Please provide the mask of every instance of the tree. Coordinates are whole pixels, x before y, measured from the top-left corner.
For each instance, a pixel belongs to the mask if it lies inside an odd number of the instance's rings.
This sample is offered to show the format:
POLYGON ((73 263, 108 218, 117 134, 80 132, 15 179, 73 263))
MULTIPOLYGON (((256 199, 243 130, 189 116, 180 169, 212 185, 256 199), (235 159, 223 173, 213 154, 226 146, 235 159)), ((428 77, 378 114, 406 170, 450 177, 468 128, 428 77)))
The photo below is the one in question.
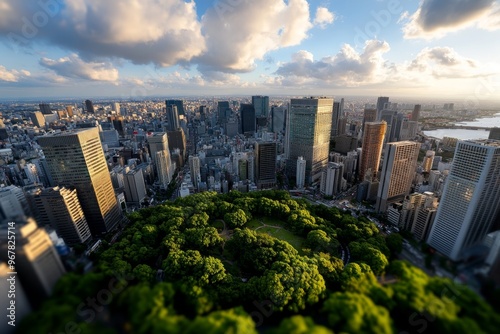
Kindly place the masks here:
POLYGON ((375 248, 370 244, 366 242, 350 242, 349 247, 351 254, 352 260, 357 261, 363 262, 369 265, 374 273, 377 275, 381 275, 388 264, 389 263, 385 255, 379 250, 375 248))
POLYGON ((327 253, 317 253, 313 255, 314 262, 318 267, 318 272, 322 275, 326 282, 332 285, 340 281, 340 276, 344 268, 344 265, 342 260, 331 255, 327 253))
POLYGON ((210 250, 214 250, 221 247, 225 240, 222 238, 214 227, 204 227, 202 228, 189 228, 184 231, 184 236, 188 247, 196 249, 202 252, 205 252, 210 250))
POLYGON ((273 304, 274 309, 279 310, 288 310, 295 312, 305 309, 306 305, 311 305, 317 303, 323 295, 326 289, 325 282, 313 261, 303 257, 297 256, 291 258, 289 263, 278 261, 273 264, 270 270, 267 270, 261 278, 253 277, 250 282, 255 288, 261 300, 270 300, 273 304))
POLYGON ((232 228, 243 227, 247 222, 247 216, 245 212, 241 209, 237 209, 237 210, 231 213, 226 213, 224 216, 224 220, 229 227, 232 228))
POLYGON ((392 326, 392 322, 388 310, 383 307, 375 305, 369 297, 361 294, 346 292, 335 292, 324 303, 323 311, 327 313, 329 325, 332 326, 335 331, 351 333, 393 333, 392 326))
POLYGON ((397 254, 401 253, 403 245, 403 237, 398 233, 392 233, 386 237, 386 242, 387 246, 392 254, 397 254))
POLYGON ((180 250, 170 252, 167 258, 164 260, 163 267, 168 278, 172 279, 173 281, 182 280, 186 280, 198 285, 203 286, 216 283, 223 280, 226 276, 225 268, 220 260, 211 256, 203 257, 198 250, 190 250, 184 251, 180 250))
POLYGON ((184 333, 189 334, 200 334, 198 333, 215 334, 235 333, 242 334, 256 334, 255 324, 250 316, 240 307, 238 308, 213 312, 205 316, 197 316, 185 329, 184 333))
POLYGON ((315 324, 312 318, 308 317, 304 317, 300 315, 296 315, 285 319, 280 323, 279 327, 271 331, 270 330, 270 334, 333 334, 333 332, 326 327, 315 324))
POLYGON ((145 264, 139 264, 134 268, 132 272, 134 277, 140 282, 151 283, 154 281, 156 272, 149 266, 145 264))

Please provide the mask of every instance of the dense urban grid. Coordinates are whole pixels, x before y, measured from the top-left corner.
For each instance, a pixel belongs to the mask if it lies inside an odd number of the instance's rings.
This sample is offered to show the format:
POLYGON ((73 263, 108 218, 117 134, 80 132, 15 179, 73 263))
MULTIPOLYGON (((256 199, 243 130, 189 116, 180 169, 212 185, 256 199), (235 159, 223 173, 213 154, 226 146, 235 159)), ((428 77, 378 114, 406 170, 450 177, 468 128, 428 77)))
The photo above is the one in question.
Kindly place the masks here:
MULTIPOLYGON (((3 285, 10 277, 9 231, 16 229, 16 327, 0 327, 3 334, 16 328, 18 333, 199 333, 254 332, 285 333, 390 333, 394 332, 493 333, 500 327, 500 174, 500 128, 487 128, 490 138, 477 141, 426 136, 426 130, 459 127, 458 123, 496 114, 498 110, 460 108, 457 104, 392 102, 389 97, 357 98, 253 96, 249 97, 152 99, 139 101, 113 100, 2 102, 0 128, 0 275, 3 285)), ((2 294, 2 309, 8 309, 10 301, 2 294)))

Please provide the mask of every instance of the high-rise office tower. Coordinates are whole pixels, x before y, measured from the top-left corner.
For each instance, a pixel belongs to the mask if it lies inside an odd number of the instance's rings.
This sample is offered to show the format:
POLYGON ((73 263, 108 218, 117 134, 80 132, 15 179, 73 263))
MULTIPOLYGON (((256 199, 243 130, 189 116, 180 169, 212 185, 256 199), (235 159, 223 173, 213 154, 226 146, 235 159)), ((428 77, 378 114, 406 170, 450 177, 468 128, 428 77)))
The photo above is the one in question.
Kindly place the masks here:
POLYGON ((375 177, 378 173, 384 140, 385 135, 387 128, 386 122, 366 122, 363 134, 362 148, 359 172, 359 180, 364 182, 365 175, 367 170, 370 168, 375 177))
POLYGON ((97 128, 87 128, 51 134, 38 138, 38 142, 42 147, 47 163, 49 172, 56 186, 75 186, 83 210, 91 231, 94 236, 111 231, 122 219, 121 211, 117 202, 97 128))
POLYGON ((185 115, 185 112, 183 102, 182 100, 166 100, 166 105, 168 109, 168 106, 175 105, 177 108, 178 115, 185 115))
POLYGON ((499 211, 500 205, 500 141, 459 141, 456 147, 453 164, 445 185, 434 224, 429 235, 428 242, 432 247, 455 262, 463 258, 467 249, 482 241, 489 232, 499 211))
POLYGON ((95 110, 93 104, 91 100, 85 100, 85 105, 87 113, 95 113, 95 110))
POLYGON ((249 104, 241 104, 240 106, 241 122, 242 133, 248 135, 253 135, 256 131, 256 111, 253 105, 249 104))
POLYGON ((109 116, 108 119, 112 123, 115 130, 118 131, 119 135, 123 137, 124 135, 125 137, 125 132, 126 128, 125 121, 123 116, 109 116))
POLYGON ((419 122, 418 121, 420 117, 421 106, 422 105, 418 104, 414 106, 414 109, 411 115, 411 120, 419 122))
POLYGON ((280 107, 274 106, 271 108, 272 120, 272 131, 276 133, 283 131, 285 129, 285 125, 286 113, 287 108, 283 106, 280 107))
POLYGON ((77 194, 77 190, 63 187, 54 187, 41 190, 40 188, 30 194, 32 202, 36 208, 37 214, 37 222, 40 226, 44 225, 48 225, 55 229, 59 236, 63 238, 66 244, 71 245, 83 243, 87 241, 91 238, 91 233, 87 221, 80 204, 77 194))
POLYGON ((6 221, 16 221, 24 219, 24 216, 30 214, 29 206, 24 193, 22 189, 13 185, 4 187, 0 187, 0 223, 6 221))
POLYGON ((68 117, 73 117, 74 113, 73 108, 73 106, 66 106, 66 110, 68 117))
POLYGON ((500 140, 500 128, 496 127, 490 129, 490 133, 488 139, 496 140, 500 140))
POLYGON ((255 109, 255 116, 258 117, 268 117, 269 115, 269 97, 267 96, 252 96, 252 104, 255 109))
POLYGON ((248 179, 248 161, 245 159, 241 159, 237 161, 238 167, 237 165, 238 169, 237 168, 239 178, 240 180, 244 180, 248 179))
MULTIPOLYGON (((66 272, 57 252, 45 230, 38 227, 33 219, 28 219, 26 223, 21 224, 16 224, 16 257, 15 261, 17 274, 17 277, 21 282, 32 305, 35 307, 39 306, 43 300, 50 296, 55 285, 61 276, 66 272)), ((6 228, 0 226, 0 260, 7 261, 7 232, 6 228)))
POLYGON ((30 117, 34 125, 38 127, 39 128, 43 128, 45 125, 45 119, 42 112, 33 112, 31 114, 30 112, 30 117))
POLYGON ((378 97, 377 102, 377 107, 376 105, 377 113, 377 120, 381 120, 380 115, 381 117, 381 111, 389 107, 389 97, 378 97))
POLYGON ((120 104, 118 102, 114 102, 113 104, 112 102, 112 111, 114 111, 116 115, 120 115, 120 104))
POLYGON ((52 111, 50 105, 45 103, 41 103, 40 105, 39 103, 40 112, 45 115, 52 115, 52 111))
POLYGON ((141 168, 137 167, 125 173, 123 179, 125 196, 127 203, 135 205, 140 205, 141 201, 142 203, 146 197, 146 188, 144 180, 144 176, 141 168))
POLYGON ((296 166, 297 158, 301 156, 306 160, 306 183, 313 183, 320 180, 322 172, 328 161, 331 126, 333 103, 333 99, 325 98, 312 98, 294 99, 291 100, 287 132, 287 150, 288 164, 287 168, 290 177, 296 177, 296 166))
POLYGON ((435 154, 435 151, 429 150, 426 152, 426 156, 424 158, 422 165, 424 172, 430 172, 432 168, 434 158, 435 154))
POLYGON ((277 149, 276 142, 263 142, 257 141, 255 148, 256 178, 256 184, 259 189, 268 189, 272 188, 276 186, 276 163, 277 149))
POLYGON ((396 137, 397 125, 396 126, 397 120, 397 111, 391 110, 382 110, 379 114, 379 118, 381 121, 385 121, 387 124, 387 129, 385 138, 385 142, 392 142, 397 141, 396 137))
POLYGON ((170 154, 167 133, 154 133, 150 136, 147 139, 149 146, 150 156, 154 163, 155 167, 156 174, 158 178, 159 183, 162 188, 166 189, 171 180, 173 174, 170 154))
POLYGON ((200 166, 200 158, 196 155, 192 156, 189 156, 189 164, 191 176, 191 179, 195 188, 198 188, 200 181, 201 183, 200 166))
POLYGON ((419 151, 421 144, 416 142, 406 141, 387 143, 384 154, 384 162, 380 176, 380 182, 378 190, 376 206, 377 212, 385 212, 389 204, 402 200, 405 196, 409 194, 413 178, 416 170, 419 151))
POLYGON ((168 121, 168 131, 174 131, 180 128, 179 118, 177 106, 175 105, 168 105, 166 109, 168 121))
MULTIPOLYGON (((187 142, 185 134, 183 129, 181 128, 176 129, 178 130, 167 132, 168 143, 170 151, 174 151, 175 149, 179 149, 182 157, 182 162, 184 163, 186 156, 186 152, 187 142)), ((181 167, 183 166, 179 166, 177 167, 181 167)))
POLYGON ((363 125, 362 123, 363 131, 365 128, 365 123, 370 122, 376 122, 377 120, 377 109, 373 108, 366 108, 364 109, 363 120, 363 125))
POLYGON ((306 179, 306 162, 303 157, 298 157, 297 160, 297 167, 296 180, 297 188, 301 189, 305 187, 304 186, 306 179))
POLYGON ((321 181, 320 192, 326 196, 330 196, 338 194, 342 190, 343 177, 343 173, 344 167, 342 163, 329 162, 327 166, 324 170, 322 176, 321 181))
POLYGON ((230 116, 231 110, 229 105, 229 101, 218 101, 217 109, 218 115, 218 120, 219 124, 224 124, 229 116, 230 116))
POLYGON ((333 106, 332 115, 332 123, 331 134, 331 138, 335 137, 339 135, 339 127, 341 118, 343 118, 343 111, 341 107, 341 103, 339 102, 334 102, 333 106))

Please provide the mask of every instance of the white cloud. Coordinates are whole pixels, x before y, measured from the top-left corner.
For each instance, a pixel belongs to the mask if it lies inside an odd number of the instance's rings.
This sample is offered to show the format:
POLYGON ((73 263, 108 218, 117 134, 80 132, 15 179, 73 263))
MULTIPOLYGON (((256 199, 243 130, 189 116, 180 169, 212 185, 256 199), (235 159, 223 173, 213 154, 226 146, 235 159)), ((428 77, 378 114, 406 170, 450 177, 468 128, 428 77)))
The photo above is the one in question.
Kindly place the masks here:
POLYGON ((414 14, 404 13, 402 19, 405 23, 403 29, 404 37, 408 39, 427 39, 440 38, 451 32, 473 26, 492 30, 500 28, 500 11, 495 0, 450 0, 446 1, 438 0, 422 0, 419 7, 414 14), (485 18, 488 22, 484 22, 485 18))
POLYGON ((201 25, 197 18, 195 3, 181 0, 112 0, 102 1, 80 0, 66 0, 63 7, 56 1, 51 2, 57 5, 45 10, 40 5, 43 1, 22 1, 0 0, 0 34, 4 34, 14 44, 31 45, 35 42, 50 43, 79 53, 87 58, 103 56, 125 58, 137 64, 153 63, 160 66, 169 66, 176 63, 188 61, 205 51, 205 42, 201 32, 201 25))
POLYGON ((199 63, 199 71, 204 72, 209 71, 248 72, 255 68, 255 61, 262 59, 267 52, 281 48, 298 44, 307 37, 307 33, 312 27, 309 17, 309 6, 307 0, 290 0, 286 3, 282 0, 255 0, 251 1, 227 2, 218 2, 216 6, 209 9, 202 18, 203 31, 206 39, 207 51, 195 61, 199 63), (229 3, 235 3, 234 7, 229 3))
POLYGON ((331 12, 325 7, 318 7, 316 11, 316 13, 315 18, 313 23, 323 29, 329 24, 333 23, 335 19, 335 15, 331 12))
POLYGON ((118 80, 119 75, 118 70, 108 63, 100 62, 85 62, 76 54, 72 54, 69 56, 55 60, 47 58, 43 58, 40 60, 40 64, 45 67, 52 70, 63 77, 75 78, 96 81, 108 81, 112 82, 118 80))
MULTIPOLYGON (((449 47, 436 47, 432 48, 424 48, 406 68, 406 73, 410 75, 415 74, 425 78, 432 77, 436 79, 448 78, 452 79, 467 78, 472 78, 489 76, 500 73, 498 65, 488 64, 481 64, 471 59, 461 56, 453 49, 449 47)), ((400 71, 402 74, 405 69, 401 67, 400 71)))
POLYGON ((29 77, 30 76, 30 72, 25 70, 9 70, 3 66, 1 64, 0 67, 0 81, 7 82, 17 82, 21 79, 25 77, 29 77))
POLYGON ((340 51, 334 56, 325 57, 318 61, 314 61, 313 56, 310 52, 302 50, 294 54, 290 62, 282 64, 275 73, 280 77, 283 78, 293 79, 292 82, 311 82, 319 80, 334 86, 343 86, 354 87, 365 84, 376 82, 380 82, 385 79, 383 54, 387 53, 390 49, 389 44, 385 42, 375 40, 371 40, 366 42, 363 52, 360 54, 349 45, 344 45, 340 51))

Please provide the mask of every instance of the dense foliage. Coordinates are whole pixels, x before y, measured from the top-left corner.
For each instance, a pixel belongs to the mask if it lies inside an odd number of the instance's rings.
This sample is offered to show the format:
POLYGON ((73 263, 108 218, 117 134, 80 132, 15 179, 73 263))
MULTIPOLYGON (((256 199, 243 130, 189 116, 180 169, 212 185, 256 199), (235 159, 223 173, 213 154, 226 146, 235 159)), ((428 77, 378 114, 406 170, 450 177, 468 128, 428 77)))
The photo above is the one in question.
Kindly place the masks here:
POLYGON ((18 333, 229 333, 255 333, 259 331, 274 333, 392 333, 399 332, 420 333, 426 329, 441 333, 494 333, 500 326, 500 317, 475 293, 446 279, 429 277, 419 269, 394 258, 401 249, 402 238, 398 235, 387 237, 380 235, 375 225, 363 217, 357 219, 334 208, 312 206, 305 201, 292 199, 285 191, 265 191, 246 194, 235 192, 223 195, 206 192, 179 199, 173 202, 135 212, 129 216, 130 221, 117 242, 103 246, 97 255, 93 270, 85 274, 68 273, 58 282, 53 295, 37 312, 27 317, 18 328, 18 333), (302 241, 299 248, 258 228, 270 228, 263 219, 273 219, 273 231, 286 232, 302 241), (346 264, 340 258, 345 249, 350 252, 350 263, 346 264))

